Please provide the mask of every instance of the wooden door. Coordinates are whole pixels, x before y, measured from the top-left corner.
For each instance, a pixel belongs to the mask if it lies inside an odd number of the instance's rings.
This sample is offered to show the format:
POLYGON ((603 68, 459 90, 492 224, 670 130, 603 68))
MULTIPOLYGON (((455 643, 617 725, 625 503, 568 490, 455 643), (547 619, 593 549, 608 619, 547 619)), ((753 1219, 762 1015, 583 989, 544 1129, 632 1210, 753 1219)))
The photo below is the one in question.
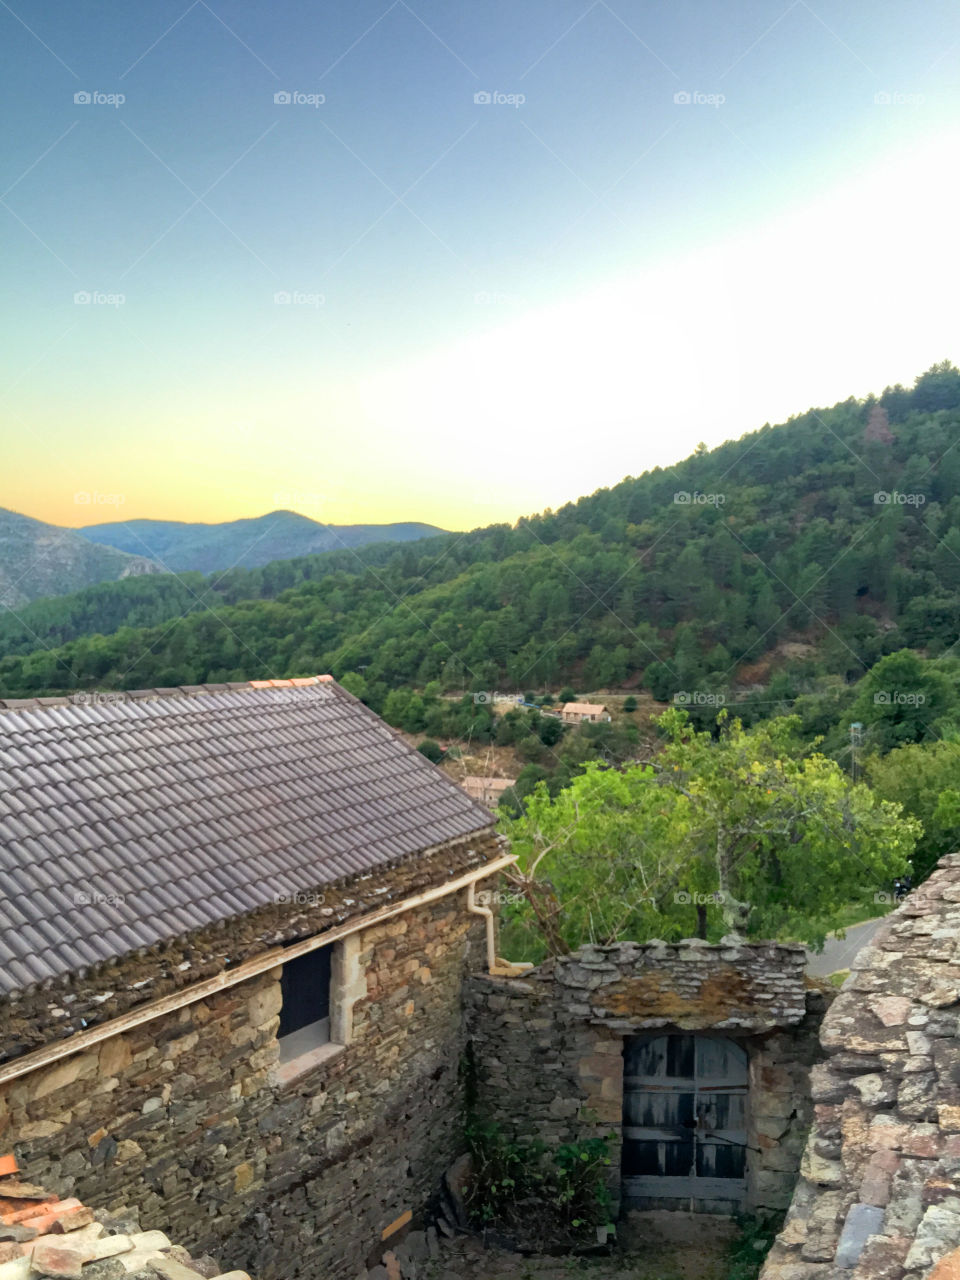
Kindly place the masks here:
POLYGON ((628 1038, 625 1042, 623 1129, 623 1194, 626 1208, 669 1208, 712 1213, 735 1213, 742 1205, 746 1191, 746 1107, 748 1086, 746 1050, 738 1043, 722 1036, 679 1033, 628 1038))

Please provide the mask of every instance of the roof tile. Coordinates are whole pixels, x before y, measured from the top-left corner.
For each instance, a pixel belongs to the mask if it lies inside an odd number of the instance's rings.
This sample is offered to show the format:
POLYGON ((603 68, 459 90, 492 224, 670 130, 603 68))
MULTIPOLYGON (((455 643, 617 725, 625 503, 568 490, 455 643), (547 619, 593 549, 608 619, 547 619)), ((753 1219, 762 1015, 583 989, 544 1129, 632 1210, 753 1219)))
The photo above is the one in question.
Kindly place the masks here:
POLYGON ((17 709, 0 711, 0 957, 0 994, 205 927, 274 902, 278 894, 306 891, 490 827, 492 816, 328 676, 301 679, 133 692, 106 704, 63 701, 45 707, 27 699, 17 709))

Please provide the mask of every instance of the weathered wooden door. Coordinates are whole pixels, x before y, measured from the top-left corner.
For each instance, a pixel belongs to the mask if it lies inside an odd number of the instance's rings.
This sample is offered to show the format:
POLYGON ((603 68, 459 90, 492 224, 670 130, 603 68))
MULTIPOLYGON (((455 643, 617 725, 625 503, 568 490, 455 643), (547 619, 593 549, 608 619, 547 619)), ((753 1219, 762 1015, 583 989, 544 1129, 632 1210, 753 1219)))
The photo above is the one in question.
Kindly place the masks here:
POLYGON ((625 1047, 623 1130, 623 1194, 626 1208, 670 1208, 712 1213, 734 1213, 741 1207, 746 1191, 746 1108, 748 1084, 746 1051, 738 1042, 719 1036, 680 1033, 626 1038, 625 1047))

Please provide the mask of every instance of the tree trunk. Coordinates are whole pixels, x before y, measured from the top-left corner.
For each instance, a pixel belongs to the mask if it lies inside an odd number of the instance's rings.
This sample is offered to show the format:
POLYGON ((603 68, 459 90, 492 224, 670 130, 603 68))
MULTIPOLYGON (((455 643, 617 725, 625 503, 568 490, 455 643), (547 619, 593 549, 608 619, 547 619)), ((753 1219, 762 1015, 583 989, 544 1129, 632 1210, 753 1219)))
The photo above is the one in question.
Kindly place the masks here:
POLYGON ((696 903, 697 921, 697 937, 703 940, 707 940, 707 909, 705 904, 696 903))
POLYGON ((532 909, 541 933, 546 942, 550 956, 561 956, 569 953, 570 949, 563 937, 557 923, 561 908, 555 894, 549 889, 531 880, 523 880, 522 885, 525 896, 532 909))
POLYGON ((738 936, 746 929, 752 904, 739 901, 732 892, 730 858, 726 843, 726 833, 723 827, 718 823, 717 831, 716 860, 721 909, 726 930, 729 934, 738 936))

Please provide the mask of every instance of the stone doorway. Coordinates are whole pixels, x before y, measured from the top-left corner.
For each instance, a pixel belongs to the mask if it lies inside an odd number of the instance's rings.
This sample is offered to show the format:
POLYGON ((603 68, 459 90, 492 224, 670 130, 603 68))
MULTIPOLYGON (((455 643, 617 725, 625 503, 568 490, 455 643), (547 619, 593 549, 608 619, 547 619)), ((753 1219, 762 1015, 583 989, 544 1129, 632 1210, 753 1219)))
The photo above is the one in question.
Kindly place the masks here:
POLYGON ((678 1033, 628 1036, 624 1042, 622 1183, 623 1209, 667 1209, 699 1213, 732 1214, 742 1209, 747 1193, 747 1126, 748 1060, 745 1046, 720 1034, 678 1033))

